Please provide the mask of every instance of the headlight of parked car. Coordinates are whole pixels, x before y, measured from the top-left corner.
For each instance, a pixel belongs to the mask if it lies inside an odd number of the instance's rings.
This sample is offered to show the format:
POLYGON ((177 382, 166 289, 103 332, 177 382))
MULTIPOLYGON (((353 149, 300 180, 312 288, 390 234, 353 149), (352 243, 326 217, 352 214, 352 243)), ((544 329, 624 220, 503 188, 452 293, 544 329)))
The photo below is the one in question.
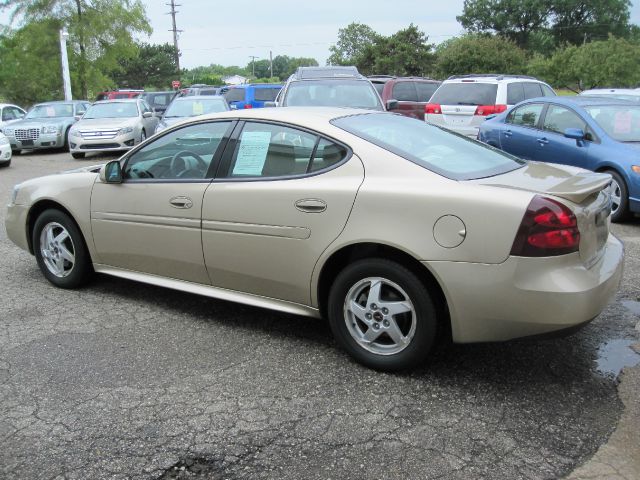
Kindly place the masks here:
POLYGON ((10 143, 7 137, 5 136, 1 136, 0 139, 0 145, 8 145, 10 143))
POLYGON ((8 136, 13 136, 14 134, 14 128, 5 127, 3 130, 3 133, 8 136))
POLYGON ((122 135, 133 132, 133 127, 123 127, 125 128, 121 128, 118 132, 118 135, 122 135))
POLYGON ((72 137, 77 137, 79 138, 81 136, 79 131, 76 129, 71 129, 69 132, 69 136, 72 137))
POLYGON ((42 133, 45 134, 53 134, 58 133, 58 129, 59 130, 58 126, 52 125, 42 126, 42 133))

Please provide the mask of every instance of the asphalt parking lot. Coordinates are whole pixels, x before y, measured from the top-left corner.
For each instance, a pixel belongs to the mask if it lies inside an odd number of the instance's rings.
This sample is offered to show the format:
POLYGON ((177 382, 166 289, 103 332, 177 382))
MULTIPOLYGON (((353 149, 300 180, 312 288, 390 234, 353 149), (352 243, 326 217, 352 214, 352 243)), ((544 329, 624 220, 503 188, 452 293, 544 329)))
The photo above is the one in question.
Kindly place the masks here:
MULTIPOLYGON (((625 276, 616 300, 594 322, 575 335, 562 339, 494 344, 441 346, 425 368, 406 374, 384 374, 365 369, 338 350, 325 323, 98 275, 89 287, 74 292, 54 288, 41 275, 33 257, 14 246, 0 227, 0 473, 2 479, 163 479, 167 478, 390 479, 545 479, 562 477, 590 458, 615 428, 623 407, 617 395, 617 371, 634 354, 626 346, 638 341, 640 286, 640 219, 613 228, 626 247, 625 276)), ((1 221, 13 184, 36 176, 105 161, 111 156, 73 160, 67 152, 17 155, 9 168, 0 169, 1 221)))

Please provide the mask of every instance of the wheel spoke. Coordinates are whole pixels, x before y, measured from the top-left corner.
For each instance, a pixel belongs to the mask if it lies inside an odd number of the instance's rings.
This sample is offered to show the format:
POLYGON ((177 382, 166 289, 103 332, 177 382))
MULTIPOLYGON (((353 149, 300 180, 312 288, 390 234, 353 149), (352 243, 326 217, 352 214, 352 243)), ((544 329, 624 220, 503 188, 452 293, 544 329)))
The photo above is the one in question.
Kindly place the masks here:
POLYGON ((65 246, 62 245, 58 248, 60 248, 60 256, 65 260, 66 260, 72 264, 75 263, 75 258, 74 254, 69 251, 65 246))
POLYGON ((381 304, 381 308, 387 308, 391 316, 412 311, 410 304, 404 301, 400 302, 385 302, 381 304))
POLYGON ((395 320, 393 319, 389 319, 390 324, 386 331, 387 333, 396 344, 402 344, 406 343, 406 337, 402 333, 395 320))
POLYGON ((66 230, 62 230, 62 231, 59 235, 54 238, 54 242, 60 244, 70 236, 66 230))
POLYGON ((55 266, 58 271, 58 274, 63 274, 64 272, 64 261, 62 257, 60 255, 55 261, 55 266))
POLYGON ((382 284, 381 280, 373 280, 370 285, 367 301, 368 307, 372 304, 378 304, 380 300, 380 293, 382 284))
POLYGON ((374 330, 374 328, 370 327, 364 335, 363 337, 363 341, 367 343, 371 343, 373 342, 380 336, 381 332, 380 330, 374 330))
POLYGON ((354 300, 351 300, 348 307, 351 312, 360 320, 365 323, 369 324, 370 322, 365 316, 367 309, 359 304, 354 300))
POLYGON ((51 226, 50 225, 47 229, 46 238, 46 242, 48 245, 46 246, 49 246, 49 244, 53 243, 54 239, 53 232, 53 227, 51 226))

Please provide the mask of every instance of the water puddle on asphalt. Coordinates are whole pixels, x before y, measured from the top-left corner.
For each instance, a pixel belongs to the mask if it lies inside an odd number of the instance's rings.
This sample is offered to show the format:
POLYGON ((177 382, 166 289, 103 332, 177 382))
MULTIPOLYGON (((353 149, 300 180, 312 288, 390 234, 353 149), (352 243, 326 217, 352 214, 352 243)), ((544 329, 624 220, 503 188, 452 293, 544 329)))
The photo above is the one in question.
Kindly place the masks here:
POLYGON ((628 366, 632 367, 640 363, 640 355, 630 347, 638 342, 634 340, 614 339, 601 344, 598 350, 597 369, 601 374, 610 375, 617 377, 624 367, 628 366))

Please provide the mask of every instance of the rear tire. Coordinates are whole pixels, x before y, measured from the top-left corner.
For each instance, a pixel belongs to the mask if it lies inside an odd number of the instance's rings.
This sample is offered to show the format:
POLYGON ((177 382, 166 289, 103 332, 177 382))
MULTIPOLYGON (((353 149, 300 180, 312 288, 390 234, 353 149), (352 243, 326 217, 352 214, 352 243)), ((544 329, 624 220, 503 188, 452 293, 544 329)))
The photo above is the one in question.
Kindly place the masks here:
POLYGON ((91 262, 83 236, 74 222, 67 214, 55 209, 47 209, 36 220, 32 234, 32 243, 34 252, 38 265, 46 279, 54 285, 60 288, 71 289, 79 287, 88 281, 93 271, 91 262))
POLYGON ((83 152, 72 152, 72 157, 75 159, 81 159, 85 158, 85 155, 87 155, 83 152))
POLYGON ((610 170, 605 173, 609 173, 612 177, 611 189, 612 201, 612 207, 611 222, 621 222, 629 218, 629 204, 628 189, 626 183, 620 174, 612 170, 610 170))
POLYGON ((399 264, 385 259, 372 258, 360 260, 349 265, 336 277, 329 294, 328 313, 330 325, 336 340, 355 360, 370 368, 385 371, 394 371, 413 368, 424 362, 433 346, 437 332, 437 316, 432 297, 423 283, 415 274, 399 264))

